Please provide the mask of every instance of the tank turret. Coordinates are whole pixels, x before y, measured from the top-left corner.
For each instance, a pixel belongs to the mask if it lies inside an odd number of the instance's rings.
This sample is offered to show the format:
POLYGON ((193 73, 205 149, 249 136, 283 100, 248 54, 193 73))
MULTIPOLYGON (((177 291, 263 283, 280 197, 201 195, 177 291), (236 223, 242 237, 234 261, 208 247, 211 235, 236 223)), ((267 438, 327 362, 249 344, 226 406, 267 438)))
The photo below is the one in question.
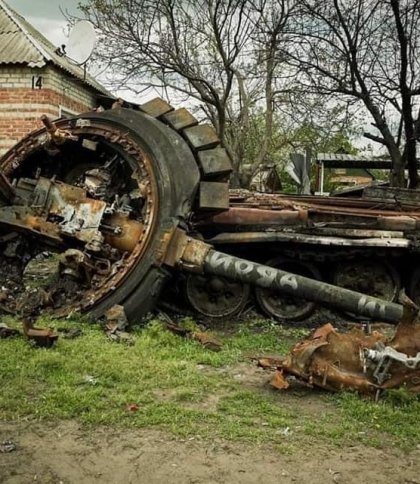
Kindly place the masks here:
POLYGON ((352 315, 394 322, 400 319, 403 309, 395 302, 401 288, 405 288, 414 301, 420 302, 420 262, 418 236, 420 232, 420 203, 416 192, 378 188, 365 192, 362 198, 333 198, 301 195, 297 196, 229 190, 230 161, 212 126, 200 124, 186 109, 176 109, 157 98, 132 110, 118 106, 114 109, 53 121, 43 117, 45 127, 28 135, 3 157, 0 164, 0 222, 1 306, 5 312, 18 312, 35 290, 45 293, 34 311, 47 311, 59 317, 80 311, 98 317, 115 304, 123 305, 129 320, 141 320, 166 293, 175 292, 197 313, 212 318, 234 316, 251 298, 268 316, 284 321, 293 321, 308 317, 318 304, 337 308, 352 315))

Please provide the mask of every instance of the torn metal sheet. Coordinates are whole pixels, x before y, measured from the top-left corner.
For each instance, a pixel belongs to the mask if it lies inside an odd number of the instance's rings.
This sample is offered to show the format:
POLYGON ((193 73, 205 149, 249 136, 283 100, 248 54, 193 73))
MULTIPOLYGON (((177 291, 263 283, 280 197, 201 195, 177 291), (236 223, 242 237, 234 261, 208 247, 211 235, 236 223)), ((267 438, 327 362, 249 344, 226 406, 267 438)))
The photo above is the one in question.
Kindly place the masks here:
POLYGON ((278 389, 286 389, 289 385, 288 377, 293 377, 310 385, 333 391, 352 390, 367 394, 374 394, 382 390, 403 387, 410 391, 420 392, 420 318, 419 313, 406 305, 404 315, 397 327, 393 337, 389 338, 382 333, 375 331, 368 335, 358 328, 346 333, 339 332, 329 323, 317 329, 307 338, 295 345, 289 354, 282 360, 260 359, 260 364, 265 367, 276 367, 276 372, 271 384, 278 389))
POLYGON ((222 343, 217 339, 210 334, 206 332, 200 331, 196 331, 182 327, 174 323, 165 315, 162 312, 161 314, 166 321, 166 328, 170 331, 177 335, 184 337, 189 338, 200 343, 204 347, 209 350, 217 352, 222 349, 222 343))
POLYGON ((48 328, 38 328, 34 327, 31 321, 25 320, 23 322, 23 328, 24 334, 27 340, 32 344, 38 347, 50 348, 57 342, 59 335, 52 330, 48 328))

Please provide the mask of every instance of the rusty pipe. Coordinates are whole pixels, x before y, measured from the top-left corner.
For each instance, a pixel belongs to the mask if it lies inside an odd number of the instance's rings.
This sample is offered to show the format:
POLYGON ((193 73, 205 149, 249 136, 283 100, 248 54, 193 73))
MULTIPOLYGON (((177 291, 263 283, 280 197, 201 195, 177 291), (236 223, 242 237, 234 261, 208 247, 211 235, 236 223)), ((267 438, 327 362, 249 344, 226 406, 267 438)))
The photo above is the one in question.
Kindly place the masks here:
POLYGON ((50 142, 55 146, 63 144, 66 140, 70 140, 77 141, 77 136, 73 136, 68 130, 63 130, 58 128, 55 123, 50 120, 47 115, 43 114, 40 119, 46 129, 49 136, 50 142))
POLYGON ((43 114, 40 118, 41 121, 45 127, 47 131, 50 135, 54 135, 57 130, 57 128, 53 122, 49 119, 47 115, 43 114))
POLYGON ((203 226, 207 226, 215 224, 225 226, 233 226, 238 225, 242 226, 249 225, 270 225, 274 224, 279 225, 304 225, 308 219, 308 211, 303 209, 297 210, 271 210, 252 208, 231 207, 230 209, 199 221, 196 225, 203 226))

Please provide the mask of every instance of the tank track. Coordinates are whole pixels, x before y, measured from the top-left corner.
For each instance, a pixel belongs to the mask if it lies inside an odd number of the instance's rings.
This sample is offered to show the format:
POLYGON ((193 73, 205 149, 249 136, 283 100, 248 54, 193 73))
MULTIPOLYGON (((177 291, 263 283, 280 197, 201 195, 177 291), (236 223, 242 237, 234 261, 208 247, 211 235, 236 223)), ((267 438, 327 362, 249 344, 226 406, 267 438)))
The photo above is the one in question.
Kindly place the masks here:
POLYGON ((221 211, 229 208, 229 178, 232 171, 231 161, 227 152, 223 147, 213 126, 201 123, 185 108, 176 109, 160 97, 138 106, 141 111, 161 122, 178 133, 189 145, 200 170, 200 185, 196 209, 210 211, 221 211))

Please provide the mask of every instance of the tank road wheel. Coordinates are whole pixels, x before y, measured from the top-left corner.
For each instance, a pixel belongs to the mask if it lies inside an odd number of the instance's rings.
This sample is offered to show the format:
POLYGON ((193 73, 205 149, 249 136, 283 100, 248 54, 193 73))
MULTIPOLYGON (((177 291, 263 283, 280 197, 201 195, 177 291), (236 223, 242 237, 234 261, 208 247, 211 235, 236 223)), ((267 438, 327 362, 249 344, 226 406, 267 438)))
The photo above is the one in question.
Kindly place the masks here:
POLYGON ((0 202, 0 286, 7 288, 2 293, 0 307, 12 312, 17 310, 13 301, 25 298, 26 290, 23 275, 29 260, 39 260, 38 254, 56 254, 60 273, 54 284, 49 287, 51 294, 45 310, 59 317, 74 312, 88 313, 97 318, 114 304, 122 304, 130 320, 139 320, 152 309, 169 274, 160 261, 167 236, 182 220, 187 220, 193 210, 222 210, 228 208, 228 178, 230 171, 230 161, 211 126, 202 125, 185 109, 175 110, 163 100, 157 99, 140 106, 140 111, 119 108, 97 113, 85 113, 76 118, 56 121, 51 132, 55 143, 48 138, 46 129, 36 131, 27 136, 3 157, 0 169, 9 181, 14 183, 18 197, 10 196, 9 207, 0 202), (18 215, 25 210, 30 214, 24 220, 18 215))
POLYGON ((249 297, 250 291, 249 285, 243 284, 239 282, 235 282, 219 276, 207 276, 203 275, 189 274, 186 281, 186 296, 188 301, 197 312, 204 316, 212 318, 229 318, 239 313, 245 305, 249 297))
MULTIPOLYGON (((304 319, 311 315, 316 307, 316 303, 286 294, 281 294, 278 292, 263 288, 256 287, 255 291, 256 299, 263 312, 270 317, 280 321, 290 322, 297 321, 304 319)), ((268 261, 266 265, 318 280, 322 279, 318 269, 313 265, 309 263, 280 257, 268 261)))
MULTIPOLYGON (((333 284, 371 296, 388 301, 393 301, 397 298, 400 287, 400 279, 398 273, 391 265, 384 261, 366 260, 360 261, 352 261, 340 263, 334 268, 332 280, 333 284)), ((356 319, 361 319, 360 317, 352 313, 345 313, 356 319)))

